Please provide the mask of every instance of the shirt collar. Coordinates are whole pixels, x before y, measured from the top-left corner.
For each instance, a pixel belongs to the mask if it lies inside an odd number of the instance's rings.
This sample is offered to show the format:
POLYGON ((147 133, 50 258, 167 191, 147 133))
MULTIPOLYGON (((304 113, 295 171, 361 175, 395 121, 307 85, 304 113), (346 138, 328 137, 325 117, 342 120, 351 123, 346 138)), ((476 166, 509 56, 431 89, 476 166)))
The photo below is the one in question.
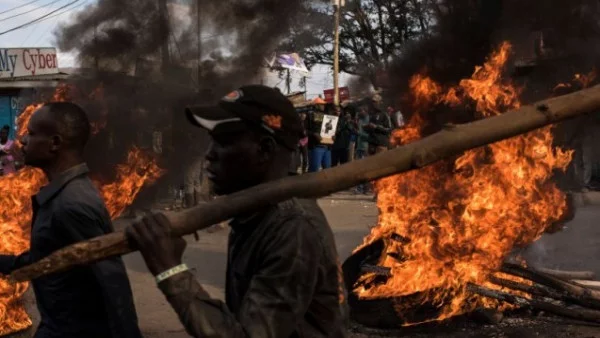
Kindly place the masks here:
POLYGON ((35 198, 39 206, 43 205, 54 197, 70 182, 74 179, 80 176, 87 174, 89 171, 88 167, 84 162, 67 170, 62 173, 55 179, 45 186, 41 188, 35 198))
POLYGON ((271 207, 265 208, 250 214, 241 215, 234 218, 229 222, 231 228, 236 231, 242 231, 247 229, 251 229, 262 221, 266 216, 268 212, 271 207))

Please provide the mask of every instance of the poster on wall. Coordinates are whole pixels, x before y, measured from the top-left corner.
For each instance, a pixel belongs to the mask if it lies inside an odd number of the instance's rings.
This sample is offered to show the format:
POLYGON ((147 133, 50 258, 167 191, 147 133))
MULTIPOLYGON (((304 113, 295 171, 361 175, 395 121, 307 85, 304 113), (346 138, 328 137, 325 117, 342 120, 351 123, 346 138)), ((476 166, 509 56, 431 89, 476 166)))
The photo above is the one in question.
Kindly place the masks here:
POLYGON ((59 73, 57 57, 57 53, 55 48, 10 48, 6 49, 0 49, 0 78, 12 78, 28 76, 55 74, 59 73))
POLYGON ((334 140, 333 139, 336 133, 339 120, 339 117, 334 115, 324 115, 320 133, 321 139, 322 137, 321 143, 326 144, 333 144, 334 140))

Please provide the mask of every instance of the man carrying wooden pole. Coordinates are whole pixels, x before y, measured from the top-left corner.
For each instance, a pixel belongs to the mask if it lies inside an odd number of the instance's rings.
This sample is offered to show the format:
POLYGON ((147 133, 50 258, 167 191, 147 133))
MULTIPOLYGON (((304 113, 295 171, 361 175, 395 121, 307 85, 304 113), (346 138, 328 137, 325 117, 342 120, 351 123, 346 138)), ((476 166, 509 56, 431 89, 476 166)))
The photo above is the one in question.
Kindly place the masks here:
MULTIPOLYGON (((163 214, 148 216, 126 229, 128 240, 140 250, 150 271, 155 277, 158 285, 178 315, 189 334, 195 337, 235 337, 239 336, 262 337, 284 337, 299 336, 322 337, 345 337, 344 316, 345 298, 334 238, 323 213, 314 200, 291 199, 280 203, 274 203, 252 211, 237 214, 230 223, 231 231, 228 247, 228 260, 226 278, 226 303, 211 298, 182 261, 185 240, 170 235, 171 223, 163 214)), ((288 176, 289 163, 300 138, 302 130, 301 122, 290 101, 277 90, 264 86, 246 86, 228 94, 214 107, 194 107, 187 110, 191 123, 209 131, 212 141, 206 156, 208 163, 207 171, 215 193, 222 195, 231 194, 267 182, 288 176)))

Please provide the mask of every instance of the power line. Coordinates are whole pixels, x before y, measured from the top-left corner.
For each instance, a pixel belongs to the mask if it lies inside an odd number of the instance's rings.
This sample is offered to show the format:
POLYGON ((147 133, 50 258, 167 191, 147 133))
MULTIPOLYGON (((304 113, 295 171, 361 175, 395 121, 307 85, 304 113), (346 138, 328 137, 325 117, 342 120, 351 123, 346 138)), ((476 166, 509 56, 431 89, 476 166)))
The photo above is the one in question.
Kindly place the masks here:
MULTIPOLYGON (((50 16, 39 21, 32 25, 37 28, 41 22, 55 18, 68 12, 72 11, 81 6, 86 4, 91 0, 84 0, 86 1, 80 3, 77 5, 70 8, 66 9, 63 11, 50 16)), ((42 38, 45 34, 43 32, 42 35, 41 33, 33 44, 35 46, 42 38)), ((44 32, 47 34, 48 34, 48 32, 44 32)))
MULTIPOLYGON (((26 38, 22 41, 21 45, 22 47, 26 46, 27 41, 29 41, 30 37, 35 33, 36 33, 39 27, 38 23, 32 25, 32 28, 26 38)), ((36 41, 40 41, 38 40, 45 34, 40 34, 36 40, 36 41)), ((52 10, 52 8, 49 9, 52 10)))
POLYGON ((0 15, 3 14, 7 13, 12 11, 26 6, 40 1, 42 0, 35 0, 9 9, 8 9, 1 12, 0 11, 0 15))
MULTIPOLYGON (((50 19, 61 15, 71 11, 88 3, 91 0, 85 0, 85 1, 77 5, 67 9, 61 12, 42 19, 35 23, 36 24, 50 19)), ((76 0, 79 1, 81 0, 76 0)))
POLYGON ((39 10, 43 8, 51 5, 55 3, 64 0, 55 0, 48 3, 46 4, 24 12, 20 13, 4 18, 0 19, 0 22, 6 21, 23 15, 39 10))
POLYGON ((67 4, 36 19, 30 21, 26 23, 10 29, 2 32, 0 32, 0 36, 23 28, 36 23, 43 20, 45 18, 71 5, 80 1, 81 0, 75 0, 67 4))

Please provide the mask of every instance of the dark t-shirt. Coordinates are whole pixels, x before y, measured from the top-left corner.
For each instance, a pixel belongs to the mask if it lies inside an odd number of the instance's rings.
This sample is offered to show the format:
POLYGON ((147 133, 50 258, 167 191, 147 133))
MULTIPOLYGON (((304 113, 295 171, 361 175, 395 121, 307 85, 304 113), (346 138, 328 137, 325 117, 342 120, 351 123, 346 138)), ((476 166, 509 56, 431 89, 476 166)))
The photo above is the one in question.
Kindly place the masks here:
POLYGON ((369 135, 369 144, 373 146, 382 146, 386 147, 389 146, 389 140, 391 133, 392 128, 392 124, 389 116, 387 113, 380 111, 375 111, 370 114, 370 123, 375 125, 377 128, 372 128, 366 129, 369 135))

